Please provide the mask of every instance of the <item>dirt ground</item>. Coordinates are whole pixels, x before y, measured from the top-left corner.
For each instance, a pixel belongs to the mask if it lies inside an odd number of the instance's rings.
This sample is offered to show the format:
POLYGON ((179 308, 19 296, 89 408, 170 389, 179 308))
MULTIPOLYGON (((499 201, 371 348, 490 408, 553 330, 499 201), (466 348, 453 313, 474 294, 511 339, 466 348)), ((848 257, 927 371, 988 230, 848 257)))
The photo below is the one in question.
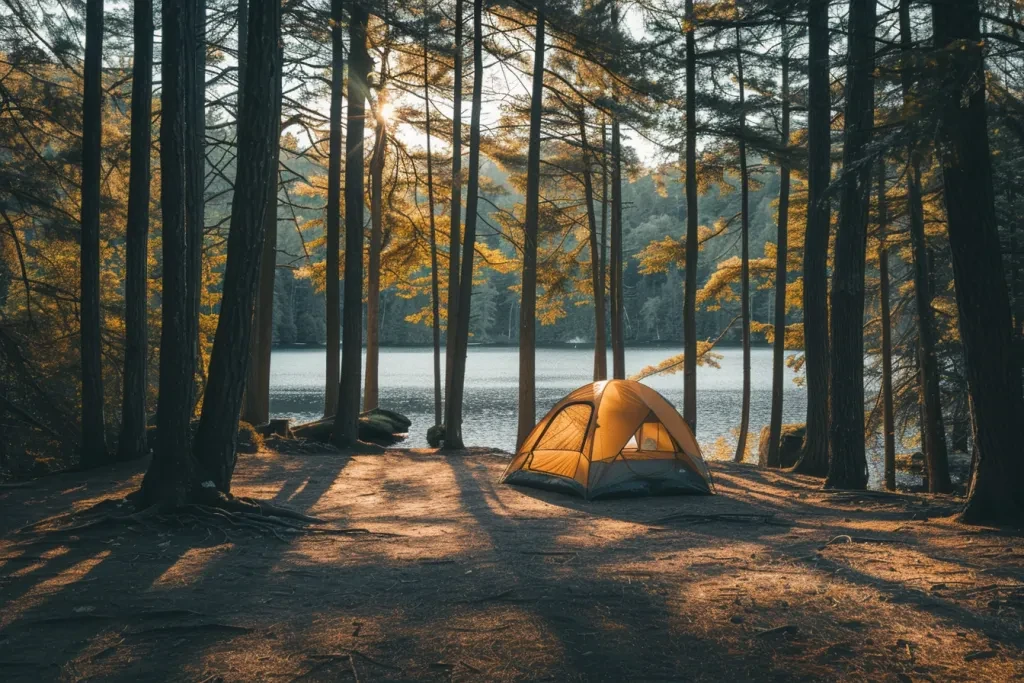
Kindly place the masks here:
POLYGON ((139 462, 100 472, 58 475, 0 492, 0 681, 586 681, 1011 680, 1024 678, 1024 542, 1017 531, 966 528, 951 520, 958 501, 948 497, 821 492, 818 480, 730 464, 712 464, 719 495, 587 502, 548 492, 502 486, 496 481, 507 459, 487 451, 446 458, 429 451, 394 451, 384 455, 243 455, 236 476, 236 493, 261 497, 371 533, 279 539, 272 535, 183 518, 179 526, 135 524, 40 536, 15 533, 26 524, 132 490, 142 476, 139 462))

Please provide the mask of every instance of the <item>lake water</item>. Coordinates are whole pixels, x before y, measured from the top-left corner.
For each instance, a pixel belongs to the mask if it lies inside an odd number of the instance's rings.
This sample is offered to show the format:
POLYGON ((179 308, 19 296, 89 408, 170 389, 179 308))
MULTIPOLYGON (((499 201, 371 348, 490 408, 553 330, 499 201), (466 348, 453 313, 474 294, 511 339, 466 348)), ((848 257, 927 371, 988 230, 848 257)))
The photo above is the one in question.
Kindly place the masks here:
MULTIPOLYGON (((464 407, 464 440, 467 446, 486 446, 511 451, 515 448, 517 420, 518 350, 504 347, 470 347, 468 355, 464 407)), ((433 423, 433 380, 431 348, 382 348, 380 354, 380 405, 407 415, 413 421, 406 446, 426 447, 426 431, 433 423)), ((734 444, 740 419, 742 388, 742 351, 737 348, 717 349, 722 356, 721 368, 698 367, 698 396, 697 437, 707 456, 713 456, 715 443, 722 437, 734 444)), ((273 351, 271 370, 271 415, 290 418, 299 423, 322 417, 325 364, 325 350, 287 348, 273 351)), ((592 378, 593 350, 581 344, 578 348, 539 348, 536 355, 538 419, 543 416, 557 401, 592 378)), ((752 349, 750 439, 755 453, 759 431, 770 420, 772 351, 767 348, 752 349)), ((627 376, 681 352, 681 348, 659 347, 628 348, 625 355, 627 376)), ((783 422, 804 422, 806 412, 806 390, 792 381, 795 375, 787 367, 783 422)), ((681 410, 683 398, 683 377, 682 373, 644 380, 681 410)))

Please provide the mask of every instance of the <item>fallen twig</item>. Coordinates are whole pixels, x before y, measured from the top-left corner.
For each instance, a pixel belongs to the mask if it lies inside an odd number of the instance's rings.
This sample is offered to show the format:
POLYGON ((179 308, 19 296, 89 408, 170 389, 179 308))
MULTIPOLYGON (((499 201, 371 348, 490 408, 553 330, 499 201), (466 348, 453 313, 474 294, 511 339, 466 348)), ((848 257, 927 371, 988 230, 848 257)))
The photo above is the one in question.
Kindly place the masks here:
POLYGON ((656 524, 673 521, 713 522, 717 521, 739 523, 753 523, 787 525, 783 522, 776 521, 774 513, 673 513, 668 515, 650 520, 648 524, 656 524))
POLYGON ((839 543, 864 543, 893 544, 908 544, 907 541, 896 539, 890 539, 854 536, 842 534, 834 537, 827 542, 824 547, 839 543))
POLYGON ((464 660, 461 659, 457 662, 475 673, 479 674, 483 674, 482 670, 473 666, 464 660))

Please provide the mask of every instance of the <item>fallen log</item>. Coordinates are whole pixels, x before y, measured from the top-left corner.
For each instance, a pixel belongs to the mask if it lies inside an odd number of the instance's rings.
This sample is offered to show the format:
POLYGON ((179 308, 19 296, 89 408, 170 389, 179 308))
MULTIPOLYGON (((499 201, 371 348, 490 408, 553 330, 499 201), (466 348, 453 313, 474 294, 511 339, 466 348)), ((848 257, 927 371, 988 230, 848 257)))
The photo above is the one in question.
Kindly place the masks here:
MULTIPOLYGON (((358 427, 358 436, 360 441, 381 446, 390 446, 404 440, 411 422, 404 415, 381 409, 376 409, 360 415, 358 427)), ((334 416, 313 422, 297 425, 290 430, 295 437, 325 443, 330 442, 334 428, 334 416)))

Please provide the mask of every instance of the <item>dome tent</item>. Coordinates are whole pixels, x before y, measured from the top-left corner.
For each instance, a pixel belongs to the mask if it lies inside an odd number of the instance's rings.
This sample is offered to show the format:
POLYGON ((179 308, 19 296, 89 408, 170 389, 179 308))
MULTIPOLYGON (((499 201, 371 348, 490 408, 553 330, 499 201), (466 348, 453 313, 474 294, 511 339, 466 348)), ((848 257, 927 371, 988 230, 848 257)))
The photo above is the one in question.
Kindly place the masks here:
POLYGON ((625 380, 608 380, 585 385, 566 396, 535 426, 504 472, 502 482, 574 493, 590 499, 606 496, 628 494, 714 493, 714 485, 691 429, 671 404, 655 390, 638 382, 625 380))

